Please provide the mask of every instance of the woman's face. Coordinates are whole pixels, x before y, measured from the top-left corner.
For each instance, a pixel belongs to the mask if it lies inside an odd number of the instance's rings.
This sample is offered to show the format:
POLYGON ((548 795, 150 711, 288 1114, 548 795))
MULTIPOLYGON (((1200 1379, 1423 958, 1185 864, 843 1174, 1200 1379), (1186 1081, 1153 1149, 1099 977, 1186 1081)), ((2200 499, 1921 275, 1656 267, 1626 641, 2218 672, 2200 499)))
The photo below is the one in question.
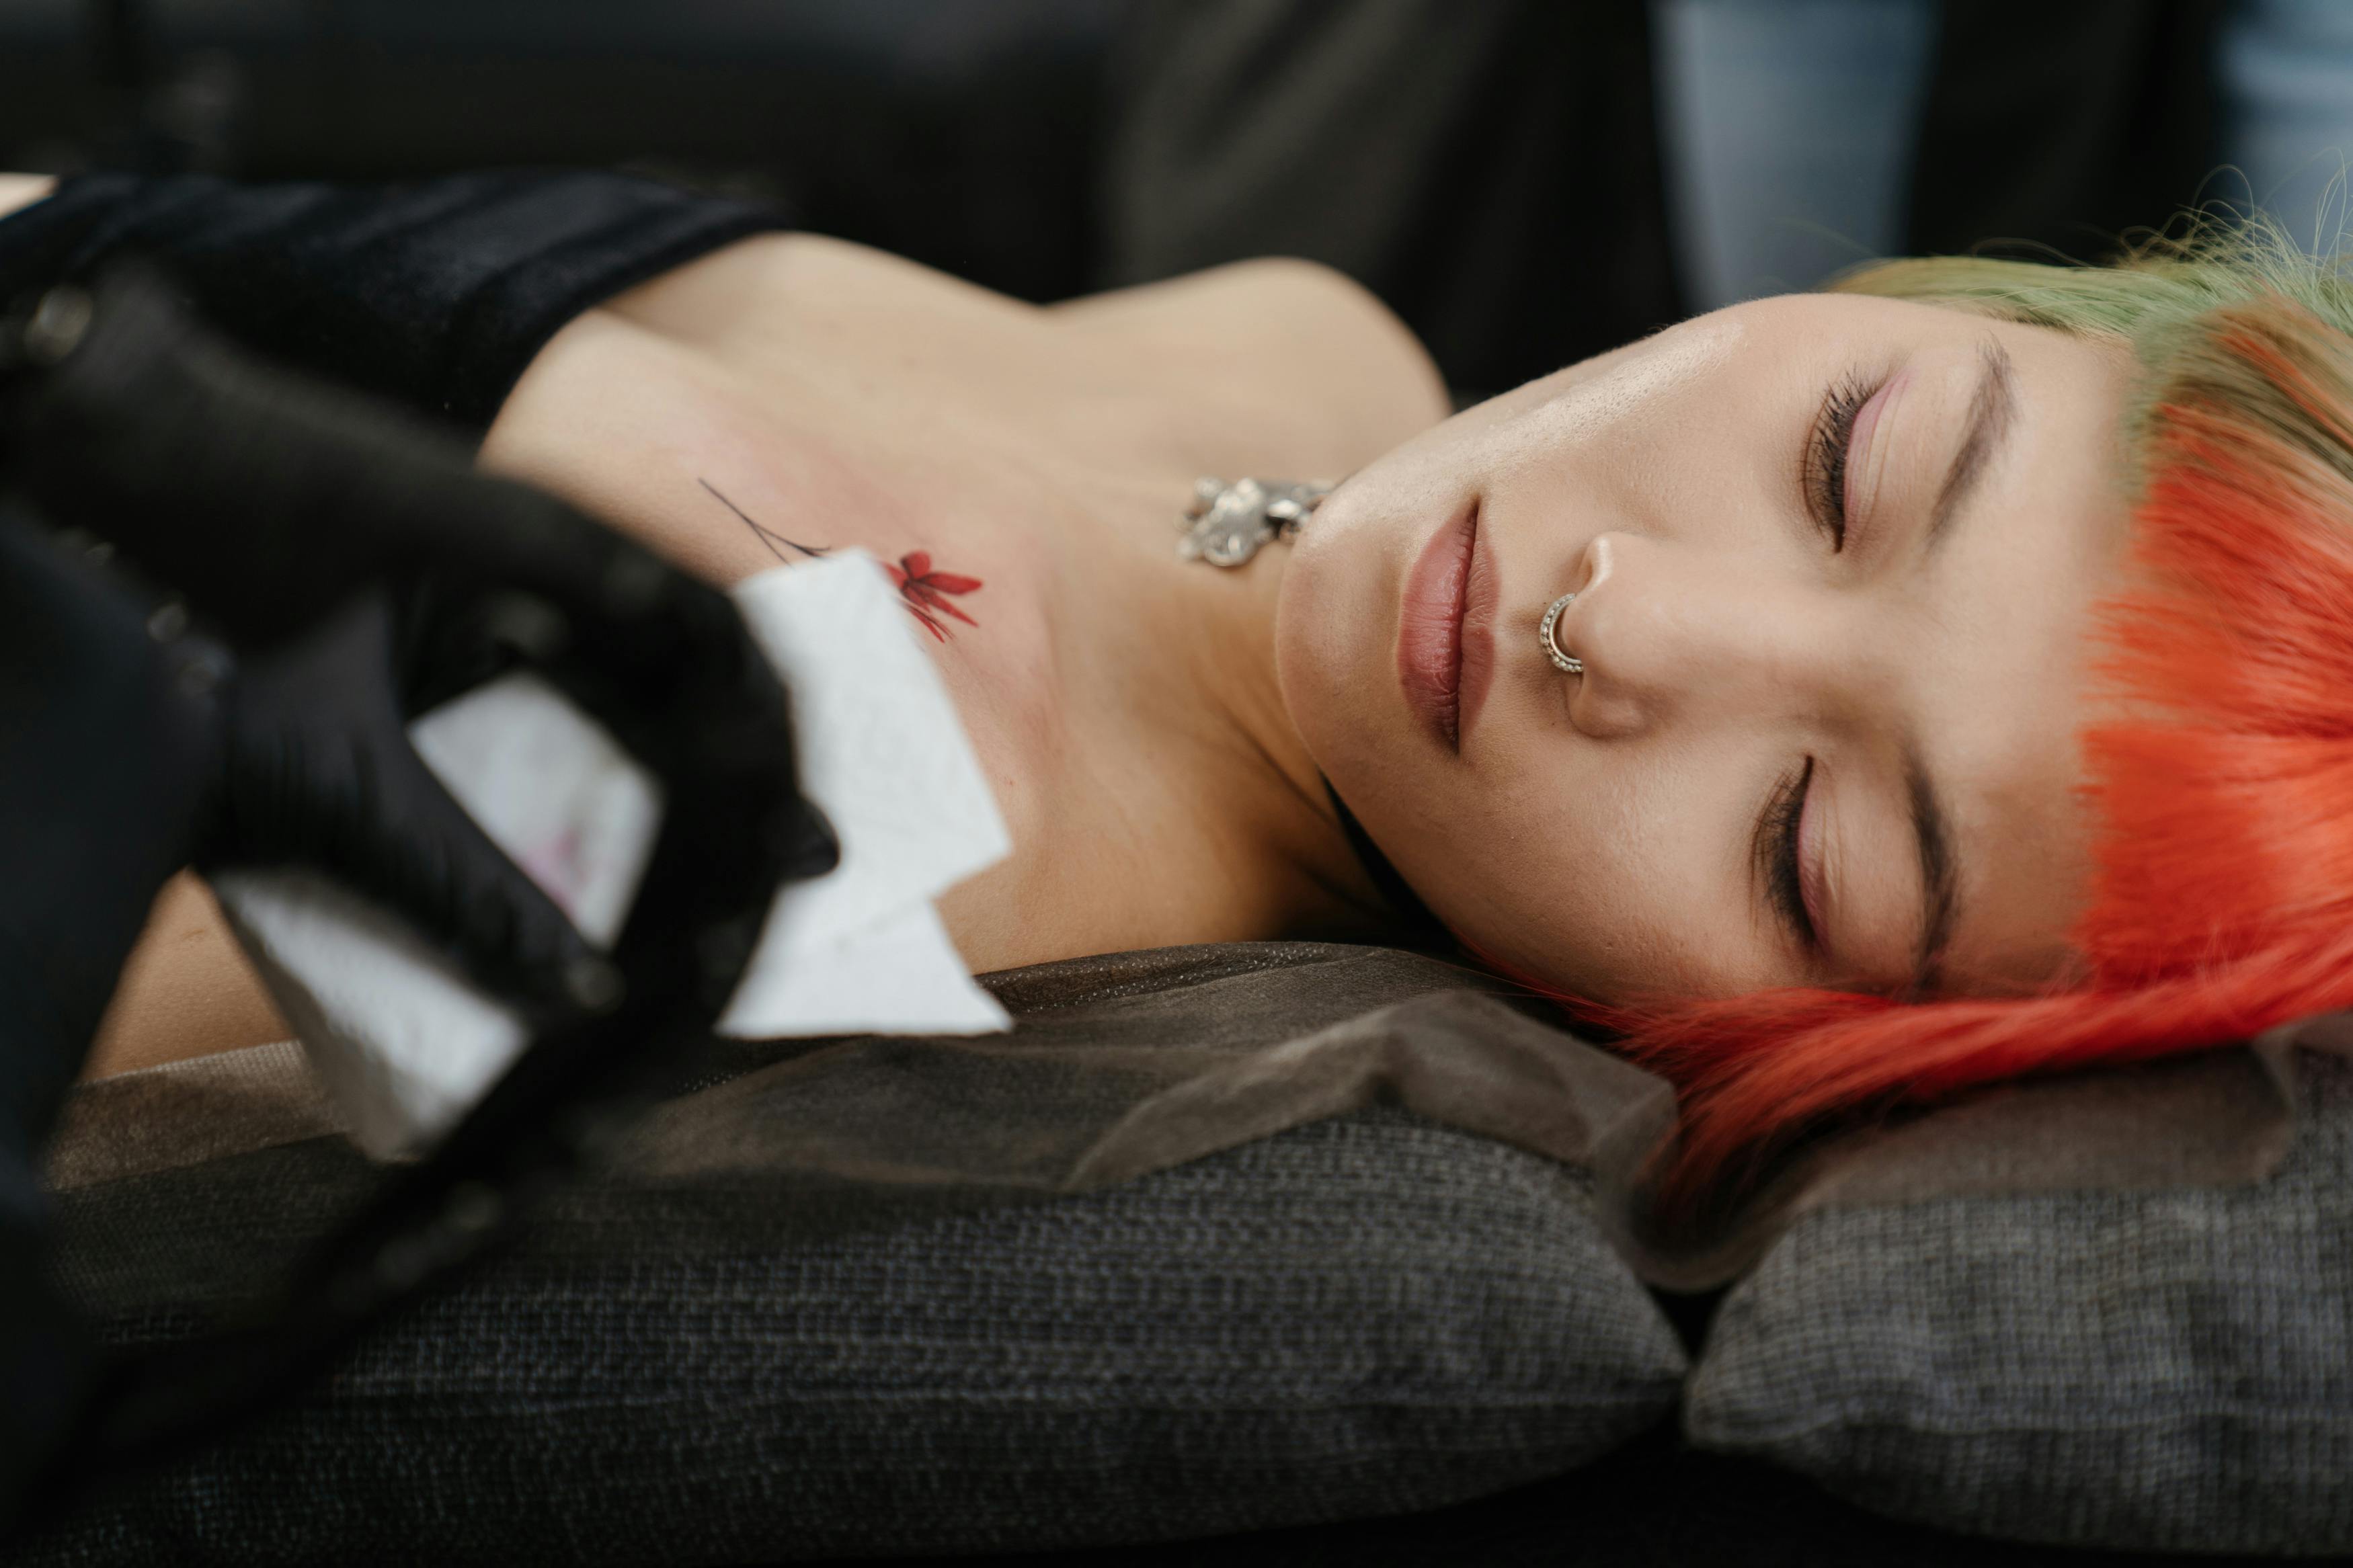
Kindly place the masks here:
POLYGON ((1947 310, 1859 297, 1790 295, 1704 316, 1468 410, 1350 477, 1302 531, 1282 585, 1276 641, 1285 701, 1316 760, 1405 877, 1458 935, 1499 962, 1593 999, 1727 994, 1789 984, 1966 993, 2034 985, 2059 973, 2087 870, 2077 732, 2088 717, 2086 631, 2094 602, 2117 588, 2128 515, 2119 423, 2129 362, 2123 349, 1947 310), (1573 590, 1555 638, 1585 669, 1564 674, 1544 654, 1536 632, 1546 605, 1573 590))

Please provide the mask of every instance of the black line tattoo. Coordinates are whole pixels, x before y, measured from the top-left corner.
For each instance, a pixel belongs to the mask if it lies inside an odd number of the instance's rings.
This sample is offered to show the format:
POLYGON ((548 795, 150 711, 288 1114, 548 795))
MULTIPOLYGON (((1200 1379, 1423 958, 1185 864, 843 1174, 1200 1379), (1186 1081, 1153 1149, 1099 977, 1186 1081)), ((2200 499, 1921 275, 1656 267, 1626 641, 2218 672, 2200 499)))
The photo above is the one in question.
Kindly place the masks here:
POLYGON ((765 547, 781 562, 789 560, 777 546, 781 543, 807 558, 823 557, 831 547, 804 545, 765 527, 751 518, 707 480, 699 479, 698 482, 748 527, 765 547))

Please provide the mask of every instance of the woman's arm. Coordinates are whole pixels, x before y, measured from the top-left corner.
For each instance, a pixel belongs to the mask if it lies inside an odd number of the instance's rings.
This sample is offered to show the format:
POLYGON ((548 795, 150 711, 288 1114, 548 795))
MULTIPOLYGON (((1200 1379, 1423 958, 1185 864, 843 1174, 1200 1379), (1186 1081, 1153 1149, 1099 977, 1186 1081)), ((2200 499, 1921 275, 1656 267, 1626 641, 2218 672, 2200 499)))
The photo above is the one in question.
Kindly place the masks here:
POLYGON ((55 187, 56 182, 52 176, 12 174, 0 174, 0 218, 47 196, 55 187))

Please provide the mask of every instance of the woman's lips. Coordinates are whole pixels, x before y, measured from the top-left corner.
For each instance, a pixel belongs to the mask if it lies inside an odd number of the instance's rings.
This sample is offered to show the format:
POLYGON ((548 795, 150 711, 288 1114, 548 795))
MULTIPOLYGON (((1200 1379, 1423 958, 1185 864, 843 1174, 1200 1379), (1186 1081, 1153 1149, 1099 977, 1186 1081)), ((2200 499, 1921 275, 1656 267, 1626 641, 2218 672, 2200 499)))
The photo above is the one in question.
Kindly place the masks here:
POLYGON ((1450 750, 1460 751, 1461 739, 1483 700, 1493 669, 1492 622, 1496 594, 1493 574, 1478 549, 1479 509, 1475 502, 1437 531, 1418 556, 1404 584, 1397 645, 1397 662, 1402 692, 1417 718, 1450 750))

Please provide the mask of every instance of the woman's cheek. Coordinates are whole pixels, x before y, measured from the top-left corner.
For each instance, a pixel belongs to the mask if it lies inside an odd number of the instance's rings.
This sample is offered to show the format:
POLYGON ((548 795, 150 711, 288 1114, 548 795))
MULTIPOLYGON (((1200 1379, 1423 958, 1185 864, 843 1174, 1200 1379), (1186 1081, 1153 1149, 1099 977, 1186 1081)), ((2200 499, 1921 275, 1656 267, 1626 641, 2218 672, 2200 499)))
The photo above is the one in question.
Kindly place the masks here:
POLYGON ((1276 626, 1276 677, 1284 707, 1316 763, 1345 790, 1347 783, 1341 773, 1357 772, 1362 743, 1354 737, 1351 709, 1356 700, 1351 689, 1349 648, 1344 632, 1345 612, 1333 603, 1332 584, 1318 580, 1321 574, 1303 561, 1293 564, 1286 578, 1276 626))

